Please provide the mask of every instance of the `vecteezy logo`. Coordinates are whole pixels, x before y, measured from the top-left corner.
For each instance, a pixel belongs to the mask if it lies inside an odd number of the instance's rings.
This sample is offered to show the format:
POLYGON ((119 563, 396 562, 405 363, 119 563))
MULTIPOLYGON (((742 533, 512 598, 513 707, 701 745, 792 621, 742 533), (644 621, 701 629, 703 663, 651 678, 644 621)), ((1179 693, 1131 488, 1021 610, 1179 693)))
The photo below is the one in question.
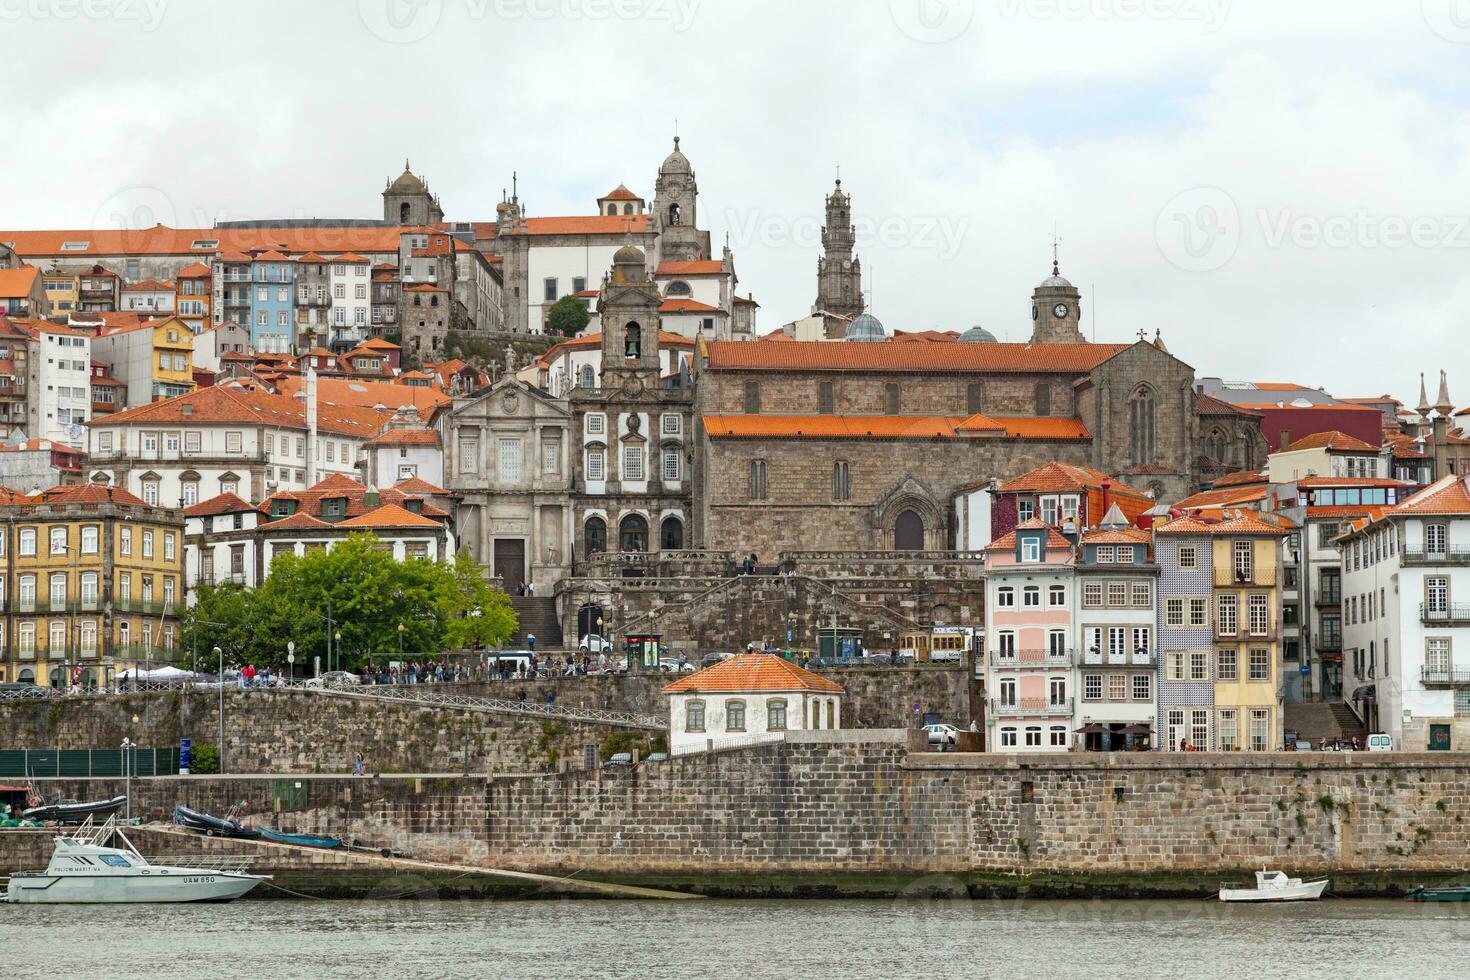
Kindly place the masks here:
POLYGON ((1432 31, 1446 40, 1461 44, 1470 44, 1470 0, 1421 0, 1421 9, 1425 21, 1432 31))
POLYGON ((1167 260, 1178 268, 1192 272, 1208 272, 1220 269, 1233 258, 1240 244, 1241 229, 1238 206, 1229 194, 1217 187, 1197 187, 1175 196, 1161 210, 1156 221, 1155 236, 1160 251, 1167 260))
POLYGON ((157 224, 175 228, 179 224, 174 203, 162 189, 150 186, 138 186, 118 190, 98 206, 88 227, 95 231, 122 231, 124 246, 128 251, 140 249, 148 234, 157 224))
POLYGON ((889 0, 890 15, 899 30, 912 39, 925 43, 943 43, 956 39, 969 28, 975 16, 975 0, 889 0))
POLYGON ((397 44, 410 44, 425 39, 438 25, 443 12, 443 0, 358 0, 359 16, 370 33, 384 41, 397 44))

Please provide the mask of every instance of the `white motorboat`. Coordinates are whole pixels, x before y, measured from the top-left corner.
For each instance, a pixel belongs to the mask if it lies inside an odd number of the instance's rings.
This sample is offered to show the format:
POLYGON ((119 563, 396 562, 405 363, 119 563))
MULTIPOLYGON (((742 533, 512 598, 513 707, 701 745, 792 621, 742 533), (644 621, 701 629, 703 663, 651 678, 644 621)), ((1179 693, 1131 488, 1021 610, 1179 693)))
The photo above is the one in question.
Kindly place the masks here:
POLYGON ((244 872, 246 860, 208 856, 200 858, 166 859, 168 863, 153 864, 144 858, 121 831, 114 816, 98 827, 90 818, 77 830, 57 834, 53 855, 46 870, 11 873, 5 897, 9 903, 147 903, 226 902, 240 897, 269 877, 244 872))
POLYGON ((1220 888, 1219 900, 1223 902, 1268 902, 1309 901, 1319 899, 1328 883, 1328 879, 1306 882, 1298 878, 1291 878, 1281 871, 1262 870, 1255 873, 1256 885, 1254 889, 1220 888))

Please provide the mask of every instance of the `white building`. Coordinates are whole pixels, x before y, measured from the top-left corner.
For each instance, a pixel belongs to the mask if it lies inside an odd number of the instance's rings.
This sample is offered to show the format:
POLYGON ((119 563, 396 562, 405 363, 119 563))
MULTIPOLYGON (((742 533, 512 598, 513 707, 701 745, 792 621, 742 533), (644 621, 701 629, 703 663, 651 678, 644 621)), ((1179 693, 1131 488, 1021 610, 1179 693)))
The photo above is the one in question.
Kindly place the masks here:
POLYGON ((250 352, 250 335, 248 330, 233 322, 226 322, 218 324, 206 324, 199 329, 192 339, 193 348, 192 367, 217 374, 222 370, 221 358, 226 354, 232 353, 241 354, 250 352))
POLYGON ((374 489, 390 487, 403 481, 418 478, 436 486, 443 484, 445 470, 440 436, 437 431, 426 427, 416 409, 410 406, 395 413, 387 428, 365 444, 365 472, 367 486, 374 489))
POLYGON ((1157 709, 1155 622, 1159 568, 1151 559, 1152 532, 1130 527, 1116 505, 1104 520, 1102 529, 1083 534, 1079 559, 1076 563, 1075 620, 1079 637, 1077 699, 1073 721, 1074 743, 1077 748, 1103 751, 1129 749, 1149 741, 1138 738, 1155 725, 1157 709))
POLYGON ((127 284, 122 289, 122 311, 149 314, 166 314, 174 312, 175 298, 175 284, 154 279, 147 279, 127 284))
POLYGON ((372 264, 370 259, 354 253, 344 253, 330 259, 329 284, 331 301, 330 324, 332 344, 351 346, 367 338, 371 304, 370 290, 371 282, 370 272, 372 264))
POLYGON ((62 326, 40 322, 33 329, 34 347, 28 360, 31 390, 29 432, 32 437, 58 442, 80 449, 86 447, 85 425, 91 417, 91 374, 92 338, 87 334, 62 326))
POLYGON ((1356 523, 1339 541, 1342 550, 1343 666, 1345 700, 1362 716, 1370 731, 1392 734, 1396 747, 1422 750, 1426 748, 1462 749, 1470 745, 1470 478, 1450 474, 1372 520, 1356 523))
POLYGON ((670 752, 674 755, 781 740, 787 731, 840 729, 845 690, 835 682, 771 654, 747 653, 724 660, 664 687, 670 703, 670 752))

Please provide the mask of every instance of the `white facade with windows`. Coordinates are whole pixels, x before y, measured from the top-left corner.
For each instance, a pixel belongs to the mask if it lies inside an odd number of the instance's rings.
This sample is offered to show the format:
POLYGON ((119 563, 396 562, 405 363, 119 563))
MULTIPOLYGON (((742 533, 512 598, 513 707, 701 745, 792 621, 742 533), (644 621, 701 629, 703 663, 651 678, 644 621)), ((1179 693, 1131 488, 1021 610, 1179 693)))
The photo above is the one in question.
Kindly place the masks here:
POLYGON ((841 729, 845 691, 836 683, 797 666, 775 655, 749 652, 715 664, 665 687, 670 703, 670 753, 676 755, 778 741, 789 731, 841 729))
POLYGON ((81 449, 87 448, 85 432, 77 427, 84 425, 91 417, 91 338, 87 335, 56 327, 41 326, 35 336, 35 343, 29 358, 31 401, 30 433, 32 437, 51 440, 81 449))

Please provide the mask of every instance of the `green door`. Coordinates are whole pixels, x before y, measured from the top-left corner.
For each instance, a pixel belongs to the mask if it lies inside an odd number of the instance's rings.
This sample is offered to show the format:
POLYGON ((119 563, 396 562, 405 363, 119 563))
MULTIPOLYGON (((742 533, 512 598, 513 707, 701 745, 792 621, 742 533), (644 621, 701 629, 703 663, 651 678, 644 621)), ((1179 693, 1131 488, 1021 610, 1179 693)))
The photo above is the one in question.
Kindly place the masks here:
POLYGON ((1428 749, 1434 751, 1448 751, 1451 747, 1451 726, 1447 724, 1429 724, 1428 749))

